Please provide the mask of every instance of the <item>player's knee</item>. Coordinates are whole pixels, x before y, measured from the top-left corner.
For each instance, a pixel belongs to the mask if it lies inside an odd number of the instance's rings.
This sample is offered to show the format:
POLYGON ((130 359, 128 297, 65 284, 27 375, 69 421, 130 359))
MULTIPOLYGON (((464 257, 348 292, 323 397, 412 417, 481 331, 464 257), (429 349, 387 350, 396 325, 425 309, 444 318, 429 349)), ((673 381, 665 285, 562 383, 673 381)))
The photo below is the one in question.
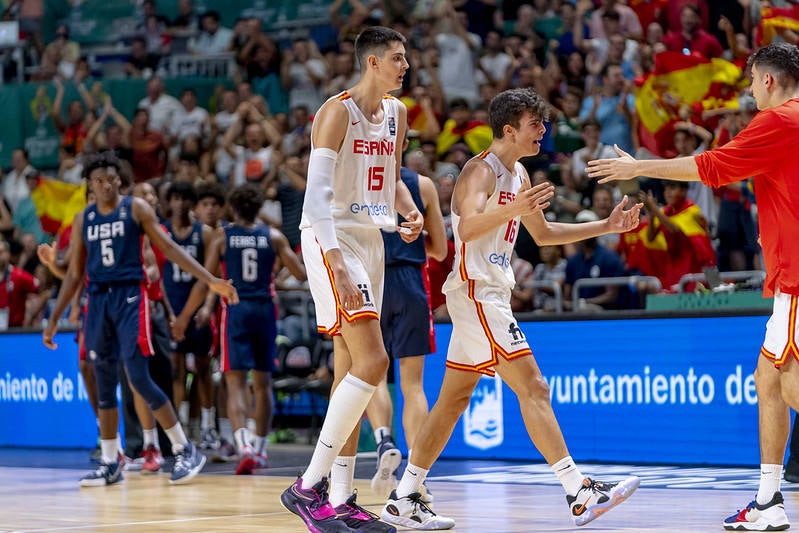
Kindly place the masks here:
POLYGON ((539 402, 543 401, 548 403, 550 400, 550 390, 546 381, 541 375, 524 383, 520 391, 515 391, 520 401, 525 400, 535 402, 539 402))
POLYGON ((168 399, 164 393, 153 381, 149 374, 147 362, 143 357, 139 358, 134 357, 132 360, 126 362, 125 366, 130 384, 146 402, 151 410, 156 410, 164 405, 168 399))

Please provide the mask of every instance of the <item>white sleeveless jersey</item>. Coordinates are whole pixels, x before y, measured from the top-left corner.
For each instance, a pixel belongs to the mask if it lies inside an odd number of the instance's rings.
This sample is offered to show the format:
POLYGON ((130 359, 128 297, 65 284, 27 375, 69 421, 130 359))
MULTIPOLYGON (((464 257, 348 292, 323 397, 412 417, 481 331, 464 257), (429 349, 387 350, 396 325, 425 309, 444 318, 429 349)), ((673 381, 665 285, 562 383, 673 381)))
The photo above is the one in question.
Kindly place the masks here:
MULTIPOLYGON (((396 157, 399 108, 398 100, 387 94, 382 99, 384 117, 382 123, 374 124, 367 120, 348 93, 345 91, 330 99, 338 99, 345 105, 349 113, 349 123, 344 141, 338 154, 331 186, 333 193, 330 206, 336 228, 358 227, 395 228, 397 223, 394 207, 396 180, 396 157)), ((303 213, 300 229, 311 227, 307 215, 303 213)))
MULTIPOLYGON (((515 285, 514 273, 511 267, 511 258, 520 223, 519 216, 477 239, 466 243, 461 240, 458 229, 461 218, 453 210, 452 221, 456 253, 453 265, 453 269, 443 287, 445 293, 458 287, 470 280, 478 280, 499 288, 510 289, 515 285)), ((497 177, 495 190, 486 202, 485 212, 491 212, 506 204, 513 202, 521 186, 525 172, 521 164, 516 162, 512 171, 506 168, 495 154, 485 151, 475 157, 489 164, 497 177)))

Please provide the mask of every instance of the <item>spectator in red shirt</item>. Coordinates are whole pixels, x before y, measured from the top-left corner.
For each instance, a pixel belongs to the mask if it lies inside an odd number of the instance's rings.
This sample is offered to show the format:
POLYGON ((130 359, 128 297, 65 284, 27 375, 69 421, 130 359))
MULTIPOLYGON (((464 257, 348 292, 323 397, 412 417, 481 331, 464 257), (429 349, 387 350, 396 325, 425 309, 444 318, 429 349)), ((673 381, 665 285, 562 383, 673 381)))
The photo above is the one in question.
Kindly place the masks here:
POLYGON ((26 316, 26 306, 28 295, 39 293, 40 281, 27 272, 14 266, 10 262, 10 249, 7 241, 0 239, 0 331, 9 327, 15 327, 30 326, 31 318, 26 316))
POLYGON ((165 139, 161 133, 150 128, 149 111, 143 108, 138 108, 134 116, 130 133, 130 145, 132 153, 132 164, 134 179, 136 183, 163 176, 166 170, 168 149, 165 139))
POLYGON ((680 19, 681 23, 681 30, 670 30, 662 40, 668 50, 682 52, 687 55, 696 53, 706 58, 720 57, 723 52, 723 48, 715 36, 701 28, 701 13, 695 5, 687 4, 682 7, 680 19))
POLYGON ((768 323, 755 374, 758 400, 761 466, 760 485, 755 501, 742 511, 727 518, 722 524, 726 529, 755 530, 781 530, 789 527, 780 486, 787 437, 790 431, 790 406, 799 411, 799 350, 795 338, 799 300, 799 195, 799 169, 795 161, 795 140, 799 132, 799 48, 785 43, 773 43, 760 49, 750 57, 752 93, 760 111, 743 130, 724 146, 692 156, 663 160, 638 161, 617 148, 620 158, 589 161, 589 175, 603 182, 644 176, 683 181, 700 181, 713 188, 754 177, 764 259, 767 273, 763 296, 774 297, 774 310, 768 323))

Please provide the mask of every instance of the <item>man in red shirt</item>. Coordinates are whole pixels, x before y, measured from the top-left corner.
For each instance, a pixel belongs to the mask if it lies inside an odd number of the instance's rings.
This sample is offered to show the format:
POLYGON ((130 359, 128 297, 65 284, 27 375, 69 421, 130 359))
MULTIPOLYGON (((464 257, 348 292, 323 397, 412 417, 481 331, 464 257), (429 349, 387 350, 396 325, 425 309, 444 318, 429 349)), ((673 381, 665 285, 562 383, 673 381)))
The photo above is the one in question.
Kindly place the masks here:
POLYGON ((30 319, 26 319, 26 303, 28 295, 38 293, 40 285, 38 280, 27 272, 10 264, 10 253, 9 244, 0 237, 0 331, 12 327, 30 326, 30 319))
POLYGON ((799 48, 783 43, 773 43, 755 52, 750 58, 753 95, 760 111, 740 133, 724 146, 698 155, 667 160, 638 161, 616 147, 620 158, 589 161, 588 175, 603 182, 631 179, 639 175, 682 181, 700 181, 711 187, 718 187, 754 176, 763 251, 767 273, 763 296, 774 297, 774 310, 768 325, 755 376, 758 398, 761 464, 761 478, 756 500, 723 522, 724 529, 758 531, 787 529, 789 525, 779 488, 786 443, 790 428, 789 406, 799 410, 799 346, 796 341, 797 323, 796 310, 799 303, 799 197, 796 193, 799 187, 799 168, 795 163, 795 140, 799 130, 799 48))
POLYGON ((668 50, 682 52, 686 54, 697 53, 706 58, 721 57, 723 49, 716 37, 701 28, 702 20, 699 8, 692 4, 687 4, 682 7, 680 14, 681 30, 673 29, 664 36, 663 41, 668 50))

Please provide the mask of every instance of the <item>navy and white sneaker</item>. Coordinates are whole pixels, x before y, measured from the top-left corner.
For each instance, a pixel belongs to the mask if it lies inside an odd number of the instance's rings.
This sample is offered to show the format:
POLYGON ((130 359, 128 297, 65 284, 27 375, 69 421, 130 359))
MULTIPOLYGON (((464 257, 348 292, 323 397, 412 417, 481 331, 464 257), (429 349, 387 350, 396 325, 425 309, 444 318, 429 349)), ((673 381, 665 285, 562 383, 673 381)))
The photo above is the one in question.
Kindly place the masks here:
POLYGON ((170 484, 183 484, 187 483, 197 475, 202 469, 206 462, 206 458, 190 441, 185 445, 184 449, 175 455, 175 462, 170 479, 170 484))
POLYGON ((370 511, 357 504, 356 500, 357 490, 343 503, 335 508, 338 520, 342 520, 352 529, 361 533, 396 533, 396 528, 390 525, 380 521, 379 517, 370 511))
POLYGON ((583 480, 583 485, 575 496, 566 496, 567 502, 570 508, 571 514, 577 526, 582 526, 592 521, 624 501, 632 495, 640 484, 640 479, 634 475, 616 483, 611 483, 598 481, 587 478, 583 480))
POLYGON ((80 485, 85 487, 104 486, 114 484, 123 480, 122 470, 125 464, 118 459, 115 462, 108 464, 101 463, 97 468, 80 479, 80 485))
POLYGON ((763 505, 758 504, 754 501, 750 502, 746 507, 723 521, 723 526, 725 530, 752 531, 776 531, 787 530, 790 526, 784 507, 784 500, 781 492, 776 492, 771 501, 763 505))
POLYGON ((386 435, 381 440, 377 447, 377 451, 378 455, 376 472, 371 481, 371 487, 373 491, 382 498, 386 498, 397 485, 397 480, 394 473, 399 466, 402 460, 402 455, 390 435, 386 435))
POLYGON ((215 428, 208 428, 201 431, 200 448, 204 450, 218 450, 221 445, 221 440, 217 431, 215 428))

